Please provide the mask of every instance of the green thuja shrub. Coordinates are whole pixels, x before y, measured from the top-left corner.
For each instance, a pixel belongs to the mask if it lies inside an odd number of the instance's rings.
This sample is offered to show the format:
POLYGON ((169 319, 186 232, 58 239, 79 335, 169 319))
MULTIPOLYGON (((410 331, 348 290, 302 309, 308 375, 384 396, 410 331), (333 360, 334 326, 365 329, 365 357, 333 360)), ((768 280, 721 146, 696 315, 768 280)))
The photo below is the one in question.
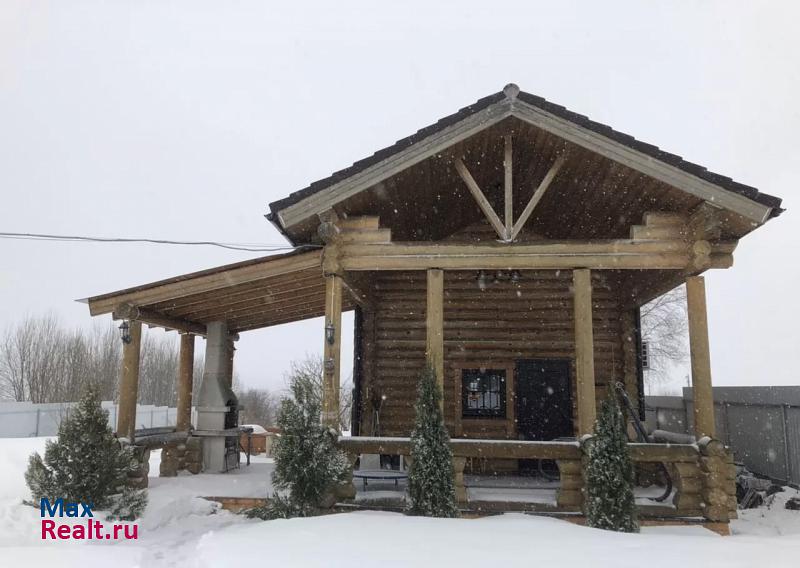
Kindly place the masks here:
POLYGON ((344 453, 339 450, 336 443, 338 433, 333 429, 321 424, 320 398, 314 383, 296 375, 290 382, 291 398, 282 399, 277 419, 281 434, 272 448, 276 466, 272 476, 273 485, 280 493, 275 493, 266 507, 254 509, 248 512, 248 516, 262 518, 284 518, 315 515, 324 503, 330 499, 333 487, 344 479, 349 467, 349 463, 344 453))
POLYGON ((417 400, 415 406, 415 423, 411 438, 411 452, 412 460, 408 474, 408 486, 409 504, 407 510, 408 514, 437 517, 456 517, 458 513, 455 496, 454 475, 451 450, 449 446, 449 436, 444 424, 440 403, 442 394, 437 383, 434 370, 428 365, 420 376, 417 388, 417 400))
POLYGON ((90 503, 97 509, 115 508, 121 518, 135 519, 142 511, 146 503, 146 492, 127 489, 128 473, 136 469, 137 465, 130 447, 123 447, 113 434, 108 424, 108 413, 102 409, 97 393, 91 386, 83 394, 78 404, 60 424, 57 441, 47 441, 44 458, 37 453, 31 455, 25 477, 28 486, 37 505, 42 498, 48 498, 51 502, 61 497, 64 501, 90 503))
POLYGON ((618 403, 611 389, 608 399, 603 402, 596 426, 595 436, 589 443, 589 452, 587 472, 587 499, 586 506, 587 524, 592 527, 621 532, 639 532, 634 493, 634 470, 627 446, 628 440, 624 418, 618 403))

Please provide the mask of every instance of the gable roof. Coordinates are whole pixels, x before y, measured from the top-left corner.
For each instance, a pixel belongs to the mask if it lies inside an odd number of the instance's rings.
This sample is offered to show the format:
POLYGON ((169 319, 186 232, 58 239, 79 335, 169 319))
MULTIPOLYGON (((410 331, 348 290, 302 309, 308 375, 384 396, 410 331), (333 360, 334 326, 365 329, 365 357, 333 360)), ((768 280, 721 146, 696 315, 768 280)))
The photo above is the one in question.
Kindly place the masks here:
POLYGON ((463 122, 482 114, 486 116, 482 128, 487 127, 510 115, 534 123, 539 119, 525 112, 530 109, 543 111, 543 116, 558 119, 578 128, 576 135, 578 140, 582 134, 593 133, 624 148, 632 150, 644 156, 731 194, 743 197, 763 207, 750 218, 760 223, 779 215, 782 211, 780 198, 760 192, 755 188, 735 181, 731 178, 714 172, 631 136, 535 95, 521 91, 515 84, 509 84, 501 91, 483 98, 438 121, 352 165, 270 204, 270 213, 266 216, 286 236, 285 229, 293 224, 284 225, 281 213, 305 200, 367 171, 419 144, 463 122), (499 111, 489 116, 488 112, 495 108, 499 111), (768 210, 760 220, 762 208, 768 210))

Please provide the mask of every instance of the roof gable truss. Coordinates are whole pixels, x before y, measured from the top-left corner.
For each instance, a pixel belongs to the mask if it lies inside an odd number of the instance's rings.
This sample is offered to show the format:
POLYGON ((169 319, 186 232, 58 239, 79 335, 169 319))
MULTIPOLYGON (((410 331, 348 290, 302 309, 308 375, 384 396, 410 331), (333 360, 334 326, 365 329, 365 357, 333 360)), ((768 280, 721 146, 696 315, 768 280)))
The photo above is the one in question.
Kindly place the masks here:
POLYGON ((500 239, 506 242, 512 242, 520 232, 541 199, 565 162, 565 154, 559 155, 549 169, 515 222, 513 215, 513 168, 512 135, 504 135, 504 157, 503 161, 504 179, 504 222, 501 222, 499 217, 460 157, 456 157, 454 162, 455 168, 475 199, 486 218, 494 229, 500 239))
MULTIPOLYGON (((772 208, 716 185, 669 164, 522 100, 515 95, 500 100, 366 168, 277 212, 277 217, 282 227, 287 228, 328 210, 338 203, 385 180, 402 171, 461 142, 509 117, 514 117, 564 140, 646 175, 714 205, 740 215, 755 224, 761 224, 769 218, 772 208)), ((510 240, 514 227, 508 228, 507 200, 504 224, 495 213, 493 222, 501 239, 510 240)), ((474 187, 467 181, 473 196, 480 201, 474 187)), ((481 205, 485 215, 491 219, 491 214, 481 205)), ((506 171, 506 192, 510 185, 506 171)))

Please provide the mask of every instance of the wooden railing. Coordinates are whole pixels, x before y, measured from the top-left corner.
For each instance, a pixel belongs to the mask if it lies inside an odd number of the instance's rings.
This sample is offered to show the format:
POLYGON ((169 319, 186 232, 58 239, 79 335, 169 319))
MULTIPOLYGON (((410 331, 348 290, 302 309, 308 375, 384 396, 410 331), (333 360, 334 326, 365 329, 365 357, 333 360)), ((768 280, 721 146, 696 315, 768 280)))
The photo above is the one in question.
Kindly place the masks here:
MULTIPOLYGON (((453 439, 449 442, 454 457, 473 458, 541 459, 580 459, 581 453, 579 442, 546 442, 503 440, 453 439)), ((410 456, 410 438, 404 437, 339 437, 339 447, 347 453, 360 454, 381 454, 410 456)))
MULTIPOLYGON (((725 521, 735 516, 736 503, 735 498, 734 471, 731 455, 719 441, 706 439, 697 444, 666 444, 630 443, 629 452, 635 464, 664 464, 672 480, 674 490, 669 503, 642 507, 642 513, 659 516, 702 517, 712 521, 725 521)), ((556 461, 560 472, 560 483, 556 502, 558 510, 566 512, 581 512, 584 499, 584 461, 587 441, 545 442, 502 440, 454 439, 449 442, 452 453, 457 500, 462 503, 467 503, 467 493, 464 481, 464 469, 468 459, 543 459, 556 461)), ((348 454, 353 465, 360 454, 402 455, 411 460, 411 443, 408 437, 339 437, 339 447, 348 454)), ((352 484, 343 496, 354 496, 355 490, 352 484)))
MULTIPOLYGON (((450 445, 453 457, 454 477, 457 501, 467 503, 467 492, 464 480, 464 470, 468 459, 482 458, 487 459, 539 459, 556 460, 560 471, 561 482, 557 497, 558 507, 579 510, 582 503, 581 489, 583 485, 581 461, 582 452, 578 442, 545 442, 502 440, 452 439, 450 445)), ((400 455, 411 458, 410 438, 398 437, 394 438, 350 437, 339 437, 339 447, 348 454, 352 464, 360 454, 377 454, 400 455)))

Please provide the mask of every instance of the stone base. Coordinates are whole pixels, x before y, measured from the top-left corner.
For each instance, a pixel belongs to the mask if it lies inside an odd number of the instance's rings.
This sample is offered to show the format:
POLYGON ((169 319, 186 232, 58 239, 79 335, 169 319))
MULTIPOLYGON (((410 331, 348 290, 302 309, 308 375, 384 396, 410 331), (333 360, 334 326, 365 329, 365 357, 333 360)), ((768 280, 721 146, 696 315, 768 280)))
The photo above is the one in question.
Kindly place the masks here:
POLYGON ((149 466, 150 450, 143 446, 137 446, 133 445, 133 452, 134 458, 138 465, 133 471, 129 472, 128 476, 127 485, 135 489, 143 489, 148 487, 149 479, 149 466))
POLYGON ((162 477, 174 477, 181 471, 188 471, 193 474, 201 473, 202 469, 202 442, 201 438, 191 437, 185 442, 175 442, 165 445, 162 451, 159 475, 162 477))

